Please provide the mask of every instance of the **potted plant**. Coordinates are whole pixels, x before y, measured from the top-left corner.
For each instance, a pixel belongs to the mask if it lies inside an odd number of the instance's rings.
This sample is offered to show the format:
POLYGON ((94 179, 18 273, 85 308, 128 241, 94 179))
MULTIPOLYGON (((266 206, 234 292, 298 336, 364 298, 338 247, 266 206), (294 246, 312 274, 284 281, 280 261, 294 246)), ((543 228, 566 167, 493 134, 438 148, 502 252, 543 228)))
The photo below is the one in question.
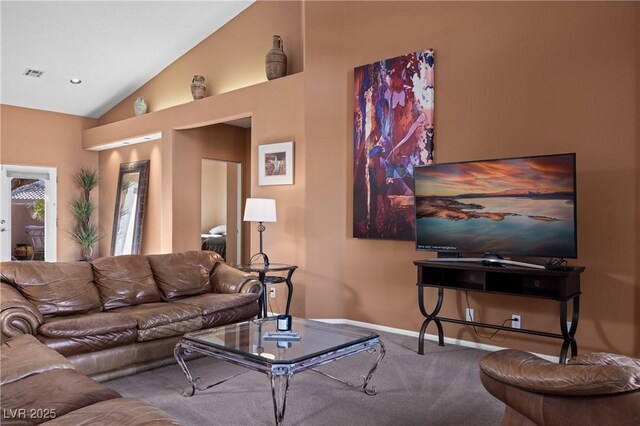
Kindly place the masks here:
POLYGON ((71 233, 71 237, 80 247, 82 252, 82 256, 85 261, 90 261, 93 254, 93 247, 99 240, 102 236, 98 226, 90 220, 94 211, 95 211, 96 205, 90 195, 91 190, 97 186, 99 181, 98 174, 96 170, 81 167, 80 170, 73 176, 76 182, 80 187, 82 191, 81 195, 71 203, 71 208, 72 212, 76 218, 76 225, 71 233))

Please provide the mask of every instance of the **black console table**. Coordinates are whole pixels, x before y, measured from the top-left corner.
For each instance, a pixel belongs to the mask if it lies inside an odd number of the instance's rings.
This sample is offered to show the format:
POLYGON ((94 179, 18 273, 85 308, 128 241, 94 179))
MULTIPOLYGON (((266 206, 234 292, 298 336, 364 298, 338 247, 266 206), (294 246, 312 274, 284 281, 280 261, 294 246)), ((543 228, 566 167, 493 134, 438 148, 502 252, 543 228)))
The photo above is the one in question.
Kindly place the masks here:
POLYGON ((417 267, 418 302, 420 310, 425 319, 419 332, 418 354, 424 354, 424 336, 427 327, 432 320, 437 326, 439 346, 444 346, 444 336, 442 322, 447 322, 535 335, 563 340, 559 358, 561 363, 565 363, 569 346, 572 356, 576 356, 578 351, 575 336, 579 318, 580 276, 585 267, 574 267, 570 270, 548 270, 509 266, 504 267, 488 266, 479 263, 457 262, 443 262, 422 260, 413 262, 417 267), (555 300, 560 302, 560 333, 553 333, 529 329, 525 329, 438 316, 443 302, 444 289, 471 291, 555 300), (424 287, 438 288, 438 295, 434 309, 430 313, 426 310, 424 300, 424 287), (572 301, 571 327, 568 326, 568 301, 572 301))

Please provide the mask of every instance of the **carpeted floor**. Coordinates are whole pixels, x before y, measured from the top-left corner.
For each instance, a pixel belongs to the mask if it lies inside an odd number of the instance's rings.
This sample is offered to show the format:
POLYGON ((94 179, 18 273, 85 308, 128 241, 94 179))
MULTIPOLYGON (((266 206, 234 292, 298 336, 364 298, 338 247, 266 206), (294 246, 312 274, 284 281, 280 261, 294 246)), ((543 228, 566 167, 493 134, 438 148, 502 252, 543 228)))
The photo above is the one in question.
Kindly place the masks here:
MULTIPOLYGON (((452 345, 441 347, 430 341, 425 342, 425 356, 417 355, 417 338, 388 333, 379 332, 386 348, 386 355, 370 382, 379 392, 374 397, 313 372, 302 372, 293 377, 288 394, 284 423, 292 425, 500 425, 505 406, 486 392, 479 379, 479 361, 488 352, 452 345)), ((190 398, 182 397, 179 392, 187 386, 187 379, 176 364, 104 383, 125 396, 141 399, 163 410, 186 425, 272 425, 274 421, 273 406, 269 382, 266 375, 250 371, 205 391, 200 391, 190 398)), ((321 367, 324 372, 358 383, 358 377, 368 371, 377 354, 362 353, 321 367)), ((194 376, 201 376, 205 385, 244 371, 242 367, 205 357, 188 362, 189 368, 194 376)))

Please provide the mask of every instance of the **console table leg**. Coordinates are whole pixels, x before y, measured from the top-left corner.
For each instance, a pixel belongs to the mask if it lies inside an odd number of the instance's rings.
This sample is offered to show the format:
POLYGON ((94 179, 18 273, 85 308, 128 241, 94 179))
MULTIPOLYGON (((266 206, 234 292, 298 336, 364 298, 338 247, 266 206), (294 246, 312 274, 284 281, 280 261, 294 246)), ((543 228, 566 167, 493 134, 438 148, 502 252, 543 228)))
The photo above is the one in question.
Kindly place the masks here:
POLYGON ((436 325, 438 333, 438 341, 439 346, 444 346, 444 334, 441 322, 437 317, 438 314, 442 306, 443 301, 444 289, 442 288, 438 288, 438 294, 435 309, 431 312, 427 312, 424 302, 424 287, 419 285, 418 288, 418 297, 419 307, 422 314, 426 319, 422 324, 419 334, 418 350, 418 354, 424 355, 424 336, 426 332, 426 328, 432 320, 436 325))
POLYGON ((276 367, 269 375, 271 385, 274 408, 275 420, 276 425, 280 426, 283 422, 286 406, 286 401, 290 380, 292 375, 288 368, 282 367, 276 367))
POLYGON ((571 349, 571 357, 577 356, 578 352, 575 336, 577 329, 579 317, 579 295, 573 298, 573 305, 571 321, 571 328, 567 327, 568 316, 567 301, 560 301, 560 327, 563 338, 563 342, 560 353, 559 362, 561 363, 565 363, 569 346, 571 349))
POLYGON ((292 275, 293 275, 294 269, 290 269, 287 274, 287 276, 285 282, 288 288, 287 299, 285 314, 289 315, 290 311, 291 300, 292 300, 293 287, 291 279, 292 275))

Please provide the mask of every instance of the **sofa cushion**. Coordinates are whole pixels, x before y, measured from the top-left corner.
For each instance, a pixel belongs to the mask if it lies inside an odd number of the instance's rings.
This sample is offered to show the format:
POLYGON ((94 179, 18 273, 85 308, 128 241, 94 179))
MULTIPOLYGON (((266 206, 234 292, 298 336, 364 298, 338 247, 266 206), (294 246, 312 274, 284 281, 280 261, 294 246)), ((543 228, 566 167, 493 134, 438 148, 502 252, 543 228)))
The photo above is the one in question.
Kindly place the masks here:
POLYGON ((5 385, 32 375, 56 369, 73 369, 72 365, 65 357, 58 353, 45 347, 33 335, 21 335, 13 338, 4 343, 0 352, 0 384, 5 385))
POLYGON ((99 258, 91 262, 95 279, 102 303, 105 310, 116 308, 160 301, 160 294, 157 287, 149 264, 145 256, 138 255, 125 255, 99 258))
POLYGON ((231 309, 249 304, 256 304, 259 297, 257 294, 245 294, 241 293, 235 294, 229 294, 211 293, 209 294, 196 296, 177 300, 176 302, 182 304, 187 304, 196 306, 201 310, 203 315, 207 315, 217 311, 231 309))
POLYGON ((45 319, 45 323, 38 330, 38 334, 48 337, 75 337, 104 334, 111 332, 117 332, 127 330, 136 330, 137 326, 137 321, 131 316, 124 314, 112 312, 100 313, 88 314, 80 316, 55 318, 45 319))
POLYGON ((42 336, 37 336, 38 340, 66 357, 83 354, 97 352, 106 349, 114 348, 134 343, 137 338, 137 329, 129 329, 120 331, 101 334, 75 337, 64 337, 54 338, 42 336))
POLYGON ((223 259, 217 253, 206 251, 189 251, 191 252, 154 255, 146 256, 149 262, 156 282, 163 296, 163 300, 170 300, 178 297, 201 294, 211 292, 210 274, 212 269, 216 262, 223 259))
POLYGON ((3 410, 2 424, 39 424, 78 409, 98 402, 120 397, 117 392, 104 386, 74 370, 54 370, 34 375, 1 387, 1 403, 3 410), (7 415, 14 419, 6 419, 7 415), (16 413, 12 417, 11 413, 16 413))
POLYGON ((203 313, 203 328, 208 328, 220 325, 224 325, 250 319, 256 316, 259 312, 259 306, 257 302, 259 295, 251 293, 228 294, 211 293, 177 300, 180 304, 191 304, 200 308, 203 313))
POLYGON ((177 303, 151 303, 135 306, 120 308, 113 311, 116 312, 126 314, 132 317, 137 321, 138 331, 137 341, 143 341, 172 336, 180 335, 190 331, 199 330, 202 326, 202 311, 197 307, 192 305, 177 303))
POLYGON ((43 315, 68 315, 101 310, 101 302, 99 294, 93 280, 93 272, 90 264, 86 262, 60 262, 56 263, 40 262, 5 262, 0 272, 2 279, 17 288, 24 297, 35 305, 43 315))
POLYGON ((137 321, 132 317, 125 314, 107 312, 105 313, 86 314, 82 316, 49 318, 39 329, 38 339, 45 344, 63 355, 68 356, 98 351, 135 342, 137 337, 137 321))
POLYGON ((134 426, 141 425, 156 425, 160 426, 169 425, 179 425, 181 424, 163 412, 141 401, 128 398, 116 398, 96 403, 92 405, 81 408, 47 423, 47 425, 55 426, 102 425, 134 426))

